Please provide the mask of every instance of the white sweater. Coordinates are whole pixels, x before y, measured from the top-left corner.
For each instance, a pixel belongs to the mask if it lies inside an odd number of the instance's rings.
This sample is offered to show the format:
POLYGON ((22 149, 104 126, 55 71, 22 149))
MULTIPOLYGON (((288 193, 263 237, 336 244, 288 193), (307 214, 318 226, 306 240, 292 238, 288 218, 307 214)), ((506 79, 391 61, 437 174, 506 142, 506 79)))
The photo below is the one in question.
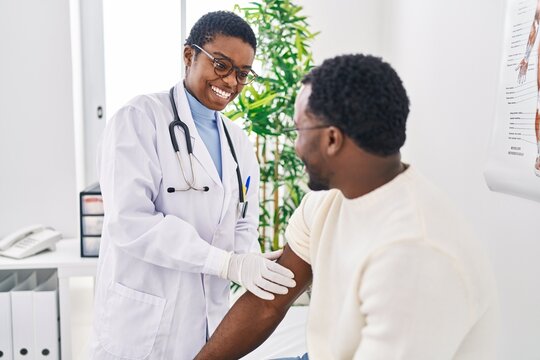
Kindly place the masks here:
POLYGON ((308 193, 291 219, 285 235, 289 245, 296 254, 311 265, 314 274, 307 334, 307 343, 310 360, 352 359, 364 360, 379 359, 433 360, 438 359, 494 359, 498 318, 497 299, 493 277, 485 251, 471 233, 462 218, 437 189, 413 169, 410 168, 383 186, 357 199, 346 199, 339 190, 308 193))

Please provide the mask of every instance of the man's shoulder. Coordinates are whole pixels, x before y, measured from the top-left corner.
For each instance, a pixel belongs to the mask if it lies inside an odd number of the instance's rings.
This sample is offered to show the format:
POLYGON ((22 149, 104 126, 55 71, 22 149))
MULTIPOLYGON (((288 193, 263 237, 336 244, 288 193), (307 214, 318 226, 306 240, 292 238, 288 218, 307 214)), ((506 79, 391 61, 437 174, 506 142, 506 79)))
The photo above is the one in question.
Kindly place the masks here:
POLYGON ((340 191, 336 189, 330 189, 332 190, 316 191, 311 191, 305 194, 305 195, 300 206, 304 219, 312 219, 322 212, 327 213, 330 207, 335 201, 340 199, 342 195, 340 191))
POLYGON ((303 200, 304 206, 317 206, 326 199, 328 198, 332 198, 335 194, 339 192, 339 191, 335 189, 334 189, 329 190, 313 191, 308 191, 304 196, 303 200))

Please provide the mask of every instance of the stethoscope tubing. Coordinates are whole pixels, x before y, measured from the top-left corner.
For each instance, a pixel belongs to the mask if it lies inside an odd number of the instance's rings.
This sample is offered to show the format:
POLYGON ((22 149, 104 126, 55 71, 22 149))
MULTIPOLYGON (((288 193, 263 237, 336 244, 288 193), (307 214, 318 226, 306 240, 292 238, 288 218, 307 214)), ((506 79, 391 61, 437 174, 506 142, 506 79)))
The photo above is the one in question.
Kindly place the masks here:
MULTIPOLYGON (((207 192, 209 189, 208 185, 201 188, 195 186, 195 173, 193 170, 193 150, 189 128, 186 123, 180 120, 174 98, 174 87, 169 90, 169 96, 174 116, 174 120, 169 125, 169 132, 173 148, 177 156, 184 179, 188 187, 184 189, 170 188, 167 189, 168 192, 183 191, 192 190, 190 189, 207 192), (184 133, 186 144, 186 148, 189 158, 192 178, 189 182, 185 175, 184 167, 175 133, 175 127, 177 126, 181 127, 184 133)), ((236 170, 239 193, 239 200, 241 204, 245 203, 245 200, 242 183, 242 178, 239 165, 234 147, 229 133, 222 118, 221 119, 224 131, 231 153, 236 164, 236 170)))

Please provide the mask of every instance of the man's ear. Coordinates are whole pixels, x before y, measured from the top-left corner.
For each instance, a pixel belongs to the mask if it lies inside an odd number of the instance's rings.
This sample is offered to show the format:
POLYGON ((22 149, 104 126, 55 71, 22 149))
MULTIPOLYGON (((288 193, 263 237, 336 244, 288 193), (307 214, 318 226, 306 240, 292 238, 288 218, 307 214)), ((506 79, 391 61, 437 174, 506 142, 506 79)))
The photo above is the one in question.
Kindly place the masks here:
POLYGON ((184 62, 185 66, 188 67, 192 65, 194 51, 192 47, 188 45, 185 45, 183 50, 184 62))
POLYGON ((339 128, 334 126, 330 126, 325 130, 327 142, 327 155, 331 157, 337 155, 342 149, 345 143, 345 139, 343 133, 339 128))

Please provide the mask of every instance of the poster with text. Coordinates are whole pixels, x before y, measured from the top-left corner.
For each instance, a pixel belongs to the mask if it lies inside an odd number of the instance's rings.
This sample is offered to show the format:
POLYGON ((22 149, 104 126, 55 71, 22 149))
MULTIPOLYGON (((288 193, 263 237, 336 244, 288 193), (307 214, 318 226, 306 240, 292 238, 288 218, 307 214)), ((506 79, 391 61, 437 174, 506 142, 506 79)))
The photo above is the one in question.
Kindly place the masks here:
POLYGON ((540 202, 540 74, 538 68, 540 53, 540 0, 508 0, 504 32, 504 45, 494 126, 488 161, 484 173, 487 184, 491 190, 511 194, 540 202))

